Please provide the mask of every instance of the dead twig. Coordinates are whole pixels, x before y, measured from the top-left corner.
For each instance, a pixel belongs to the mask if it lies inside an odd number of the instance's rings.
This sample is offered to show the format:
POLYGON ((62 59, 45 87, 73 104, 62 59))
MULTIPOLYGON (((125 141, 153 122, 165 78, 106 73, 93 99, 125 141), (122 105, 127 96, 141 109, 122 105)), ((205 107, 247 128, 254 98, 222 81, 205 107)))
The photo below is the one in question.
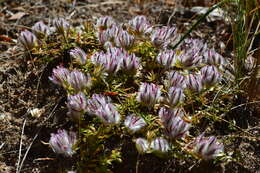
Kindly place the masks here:
POLYGON ((95 8, 99 6, 107 5, 116 4, 123 4, 127 2, 125 1, 117 1, 112 0, 108 1, 95 4, 92 4, 76 7, 80 9, 81 8, 85 8, 85 7, 89 8, 90 7, 95 8))
POLYGON ((25 118, 22 128, 21 139, 20 140, 19 153, 17 165, 16 172, 17 173, 21 172, 19 170, 21 158, 22 144, 22 140, 24 132, 25 124, 26 124, 26 120, 25 118))

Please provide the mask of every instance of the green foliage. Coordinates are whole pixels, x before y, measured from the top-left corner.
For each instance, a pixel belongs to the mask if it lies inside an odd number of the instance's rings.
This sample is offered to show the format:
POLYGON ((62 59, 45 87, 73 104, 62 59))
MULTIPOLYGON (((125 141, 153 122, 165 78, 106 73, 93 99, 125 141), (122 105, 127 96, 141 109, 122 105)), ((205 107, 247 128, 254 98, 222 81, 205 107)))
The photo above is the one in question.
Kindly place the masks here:
POLYGON ((110 172, 110 167, 113 162, 121 162, 121 155, 120 148, 112 148, 109 150, 105 147, 107 147, 106 141, 115 136, 119 132, 116 127, 107 128, 102 125, 98 126, 97 128, 95 124, 100 124, 94 120, 92 124, 89 124, 85 127, 80 129, 80 141, 78 145, 79 150, 80 154, 79 170, 81 172, 110 172))

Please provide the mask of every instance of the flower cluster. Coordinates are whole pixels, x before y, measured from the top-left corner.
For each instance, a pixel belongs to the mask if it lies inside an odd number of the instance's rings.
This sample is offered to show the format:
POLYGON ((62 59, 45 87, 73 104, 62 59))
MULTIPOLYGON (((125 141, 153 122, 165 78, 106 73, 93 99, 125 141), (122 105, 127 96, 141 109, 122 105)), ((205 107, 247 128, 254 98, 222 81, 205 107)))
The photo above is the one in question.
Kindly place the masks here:
POLYGON ((134 43, 134 38, 135 40, 134 36, 130 35, 127 31, 121 29, 121 31, 120 29, 115 39, 115 43, 117 47, 122 47, 127 49, 132 47, 134 43))
POLYGON ((185 88, 186 86, 186 80, 185 76, 180 73, 181 72, 175 71, 170 71, 167 75, 167 85, 168 87, 172 87, 185 88))
MULTIPOLYGON (((79 64, 71 63, 69 67, 57 66, 49 78, 54 84, 61 86, 68 91, 67 103, 68 115, 73 121, 79 121, 83 119, 83 115, 97 117, 106 125, 117 125, 122 122, 125 128, 112 127, 117 130, 127 129, 132 134, 141 135, 146 132, 147 139, 143 138, 136 138, 135 145, 140 154, 152 152, 159 154, 168 153, 175 144, 171 141, 180 140, 185 143, 192 124, 187 119, 186 112, 190 106, 186 103, 194 93, 199 94, 206 92, 208 87, 212 87, 222 81, 221 65, 226 63, 224 58, 216 52, 214 48, 209 49, 207 44, 201 40, 189 38, 184 40, 182 44, 174 50, 170 49, 180 38, 176 27, 163 26, 159 27, 153 27, 144 16, 138 16, 123 24, 118 24, 112 17, 106 16, 98 19, 95 26, 96 31, 94 35, 99 42, 97 51, 83 45, 70 44, 72 39, 65 39, 68 47, 75 47, 69 51, 70 57, 79 64), (105 94, 107 90, 112 91, 120 91, 119 95, 110 98, 105 94), (125 102, 135 106, 125 109, 125 102), (152 74, 148 81, 146 74, 152 74), (121 115, 127 115, 121 122, 121 115), (100 72, 100 76, 96 75, 96 71, 100 72), (148 129, 155 131, 148 133, 148 129), (92 82, 97 86, 93 87, 92 82), (126 88, 130 84, 135 84, 126 88), (158 112, 158 116, 153 115, 158 112)), ((192 151, 199 157, 206 160, 216 158, 223 150, 223 144, 218 143, 215 137, 205 138, 203 133, 192 142, 192 151)), ((63 130, 58 130, 57 134, 52 134, 49 142, 54 152, 70 156, 75 153, 73 146, 77 142, 76 133, 63 130)), ((40 21, 32 27, 32 32, 26 30, 21 33, 19 40, 26 49, 34 51, 39 39, 48 37, 52 32, 49 26, 40 21)), ((52 22, 56 32, 64 37, 75 36, 70 24, 64 18, 56 18, 52 22)), ((250 63, 254 59, 248 59, 250 63)))
POLYGON ((69 76, 70 75, 70 71, 68 69, 61 66, 57 66, 54 70, 53 68, 52 76, 48 78, 53 82, 53 83, 58 85, 66 87, 65 86, 67 85, 69 76))
POLYGON ((178 59, 178 64, 183 68, 197 67, 198 66, 202 63, 203 57, 203 53, 207 46, 207 45, 202 42, 201 40, 195 39, 186 39, 183 44, 182 46, 183 48, 181 51, 180 55, 178 59))
POLYGON ((199 74, 189 74, 186 78, 186 87, 192 91, 197 92, 199 92, 203 89, 201 75, 199 74))
POLYGON ((225 62, 224 58, 219 54, 214 50, 216 49, 208 49, 210 50, 206 50, 203 55, 204 61, 205 64, 212 65, 217 65, 224 64, 225 62))
POLYGON ((179 103, 183 102, 185 98, 184 92, 182 88, 175 87, 171 87, 168 92, 167 95, 168 96, 167 99, 168 104, 172 107, 176 106, 179 103))
MULTIPOLYGON (((21 32, 19 37, 18 40, 23 46, 26 50, 30 50, 36 46, 37 46, 38 41, 37 37, 40 38, 48 36, 52 33, 51 28, 45 24, 44 23, 43 21, 39 21, 33 25, 31 29, 33 32, 33 33, 27 30, 21 32)), ((57 18, 53 20, 52 23, 58 33, 63 33, 69 29, 70 25, 65 19, 61 18, 57 18)))
POLYGON ((104 45, 108 42, 112 44, 114 46, 121 47, 127 49, 132 47, 135 39, 134 36, 129 33, 125 30, 124 30, 122 26, 118 26, 114 20, 110 17, 106 16, 97 20, 96 28, 98 29, 97 35, 99 42, 103 45, 104 45))
POLYGON ((205 85, 209 85, 211 86, 215 84, 220 81, 221 77, 221 75, 216 66, 212 65, 207 65, 207 66, 202 67, 200 71, 202 84, 205 85))
POLYGON ((77 70, 74 70, 70 72, 69 70, 61 66, 59 66, 54 69, 53 70, 52 76, 48 78, 52 81, 52 82, 65 88, 67 88, 71 87, 76 92, 82 91, 87 88, 90 88, 92 84, 92 82, 90 74, 85 75, 85 74, 77 70))
POLYGON ((152 151, 161 153, 165 153, 169 151, 170 149, 170 147, 168 141, 162 137, 159 137, 155 138, 155 139, 151 141, 150 147, 152 150, 152 151))
POLYGON ((101 17, 97 20, 96 27, 98 30, 99 31, 105 30, 112 27, 114 25, 116 25, 116 23, 112 17, 108 16, 103 16, 105 17, 101 17))
POLYGON ((110 48, 106 53, 102 52, 98 52, 94 54, 91 58, 92 63, 95 65, 99 65, 103 67, 106 72, 111 73, 115 73, 120 70, 126 71, 131 72, 129 71, 134 71, 138 69, 140 65, 139 60, 134 54, 130 54, 123 49, 121 48, 110 48))
POLYGON ((135 144, 138 152, 141 154, 142 154, 146 153, 149 149, 149 144, 147 140, 143 138, 139 138, 135 140, 135 144))

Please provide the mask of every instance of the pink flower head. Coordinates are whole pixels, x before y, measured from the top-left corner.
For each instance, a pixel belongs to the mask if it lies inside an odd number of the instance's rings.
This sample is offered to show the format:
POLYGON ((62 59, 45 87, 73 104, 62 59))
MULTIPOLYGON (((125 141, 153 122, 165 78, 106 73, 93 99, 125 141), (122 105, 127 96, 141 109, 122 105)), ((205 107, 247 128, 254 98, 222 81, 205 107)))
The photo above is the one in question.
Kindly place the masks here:
POLYGON ((147 152, 149 148, 149 144, 147 140, 142 138, 139 138, 135 140, 135 143, 137 150, 140 154, 143 154, 147 152))
POLYGON ((31 49, 37 45, 37 39, 35 35, 29 31, 27 30, 23 31, 22 31, 18 39, 20 43, 24 46, 25 49, 29 50, 31 49))
POLYGON ((51 33, 50 28, 46 25, 42 22, 44 21, 40 21, 36 23, 35 23, 32 28, 33 32, 37 34, 41 34, 47 36, 51 33))
POLYGON ((162 48, 166 48, 169 44, 173 44, 179 37, 179 35, 177 33, 177 28, 173 27, 169 27, 165 26, 164 27, 158 28, 153 31, 151 35, 151 40, 155 47, 162 48))
POLYGON ((70 49, 70 53, 69 51, 71 57, 72 57, 81 64, 84 65, 86 63, 86 59, 87 55, 86 54, 83 50, 77 47, 75 48, 71 50, 70 49))
POLYGON ((64 33, 66 31, 70 28, 70 24, 63 18, 57 18, 53 20, 53 24, 56 29, 56 32, 60 33, 64 33))
POLYGON ((156 85, 152 83, 150 84, 146 83, 142 83, 139 89, 139 91, 137 95, 137 100, 142 103, 148 106, 148 107, 152 107, 159 100, 161 96, 161 91, 159 87, 159 86, 156 85))
POLYGON ((170 146, 167 140, 162 137, 158 137, 151 141, 150 147, 152 151, 160 153, 165 153, 169 151, 170 150, 170 146))
POLYGON ((57 66, 57 67, 53 69, 52 76, 48 78, 52 81, 52 82, 58 85, 66 87, 65 86, 67 85, 69 76, 70 75, 70 71, 67 69, 61 66, 57 66))
POLYGON ((89 74, 85 75, 85 74, 77 70, 73 70, 70 74, 68 79, 68 83, 76 92, 81 91, 82 91, 87 88, 90 88, 92 83, 91 78, 91 76, 89 74))
POLYGON ((181 72, 176 71, 172 71, 168 73, 167 77, 168 81, 168 85, 172 87, 186 88, 184 87, 186 87, 185 76, 180 73, 181 72))
POLYGON ((186 79, 186 87, 192 91, 196 92, 200 92, 202 89, 202 80, 200 75, 189 74, 186 79))
POLYGON ((128 115, 125 120, 124 124, 128 129, 134 133, 138 131, 143 128, 146 124, 145 120, 141 117, 139 117, 135 115, 131 114, 132 115, 128 115))
POLYGON ((173 107, 177 105, 179 103, 184 101, 185 97, 184 93, 182 88, 175 87, 171 87, 168 92, 167 95, 168 95, 167 100, 169 105, 173 107))
POLYGON ((119 47, 125 48, 127 49, 133 46, 134 42, 134 36, 130 35, 127 31, 123 30, 120 30, 118 34, 117 34, 115 38, 115 42, 118 48, 119 47))
POLYGON ((67 113, 72 119, 76 120, 80 120, 81 116, 86 112, 87 106, 87 101, 85 96, 84 93, 81 92, 75 95, 72 95, 68 96, 67 105, 69 112, 67 113))
POLYGON ((131 30, 132 30, 138 34, 145 34, 149 32, 151 32, 151 28, 152 28, 150 24, 147 20, 145 16, 137 16, 135 17, 131 20, 130 20, 128 24, 129 24, 131 30))
POLYGON ((51 136, 49 143, 54 152, 58 153, 59 154, 63 154, 63 155, 71 157, 75 152, 73 149, 73 145, 75 145, 77 141, 76 133, 74 132, 69 132, 69 133, 65 130, 58 130, 58 132, 56 134, 52 133, 51 136))
POLYGON ((223 152, 224 148, 223 144, 218 142, 217 141, 216 137, 213 136, 209 137, 204 137, 204 133, 203 133, 195 139, 194 144, 193 152, 203 159, 208 160, 213 159, 219 155, 219 154, 223 152))
POLYGON ((161 65, 166 66, 164 67, 169 68, 173 67, 176 62, 176 55, 175 51, 171 50, 166 50, 164 51, 159 53, 156 60, 157 60, 157 62, 161 65))
POLYGON ((200 72, 202 79, 202 84, 205 85, 213 85, 220 81, 221 77, 221 75, 216 66, 212 65, 208 65, 201 68, 200 72))

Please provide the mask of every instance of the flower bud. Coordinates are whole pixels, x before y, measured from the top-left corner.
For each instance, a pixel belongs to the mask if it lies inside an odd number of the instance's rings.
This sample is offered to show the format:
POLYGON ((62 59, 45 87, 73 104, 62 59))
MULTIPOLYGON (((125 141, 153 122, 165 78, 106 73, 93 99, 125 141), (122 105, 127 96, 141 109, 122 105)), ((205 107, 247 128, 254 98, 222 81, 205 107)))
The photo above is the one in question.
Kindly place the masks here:
POLYGON ((106 55, 102 50, 101 52, 97 52, 92 55, 91 58, 91 62, 95 65, 102 65, 104 62, 105 57, 106 59, 106 55))
POLYGON ((81 49, 77 47, 75 48, 70 51, 70 56, 76 59, 76 62, 77 60, 80 64, 84 65, 86 62, 86 58, 87 56, 85 52, 81 49))
POLYGON ((73 70, 70 74, 68 79, 68 83, 76 92, 81 91, 82 91, 87 88, 90 88, 92 83, 91 78, 91 77, 88 73, 87 76, 83 73, 77 70, 73 70))
POLYGON ((115 74, 120 68, 120 62, 119 58, 111 55, 107 55, 106 59, 104 59, 104 63, 102 64, 104 68, 108 73, 112 73, 115 74))
POLYGON ((149 32, 151 32, 151 28, 152 28, 148 21, 147 20, 145 16, 137 16, 135 17, 131 20, 130 20, 128 24, 129 24, 131 30, 137 34, 145 34, 149 32))
POLYGON ((61 34, 68 30, 70 28, 70 24, 63 18, 57 18, 53 20, 53 24, 56 29, 56 32, 61 33, 61 34))
POLYGON ((49 140, 50 145, 54 152, 59 153, 57 154, 62 154, 66 156, 70 156, 70 157, 76 152, 73 149, 73 145, 75 145, 77 141, 76 134, 75 132, 69 132, 68 134, 66 130, 58 130, 57 134, 52 133, 51 135, 50 142, 49 140))
POLYGON ((183 136, 189 129, 190 128, 190 124, 186 122, 181 118, 178 116, 173 116, 171 120, 167 125, 165 122, 165 129, 166 135, 170 137, 171 138, 179 138, 183 136))
POLYGON ((120 31, 120 29, 116 26, 118 25, 111 25, 110 27, 105 30, 99 30, 97 33, 97 37, 100 43, 103 45, 107 42, 110 41, 108 42, 113 42, 114 44, 114 41, 120 31))
POLYGON ((117 124, 119 123, 121 118, 120 115, 116 109, 116 108, 113 104, 109 103, 108 104, 102 105, 103 106, 99 108, 96 113, 96 116, 100 118, 103 122, 103 123, 108 124, 117 124))
POLYGON ((108 16, 103 16, 105 17, 100 17, 97 21, 96 25, 95 25, 100 31, 105 30, 112 27, 112 25, 116 25, 116 23, 112 17, 108 16))
POLYGON ((68 96, 67 106, 69 111, 67 114, 74 120, 78 121, 79 120, 80 120, 82 115, 86 112, 87 106, 87 101, 85 96, 84 93, 80 92, 79 94, 73 95, 68 96))
POLYGON ((123 30, 120 30, 118 34, 115 37, 115 42, 118 48, 119 47, 125 48, 127 49, 133 46, 134 42, 134 36, 130 35, 127 31, 123 30))
POLYGON ((169 72, 167 76, 168 80, 168 84, 169 86, 174 87, 185 88, 186 86, 185 78, 180 72, 176 71, 173 71, 169 72))
POLYGON ((255 67, 257 63, 257 60, 251 55, 249 55, 246 59, 244 64, 245 68, 248 72, 251 72, 255 67))
POLYGON ((95 115, 99 108, 104 107, 104 105, 105 105, 111 101, 109 97, 106 97, 102 95, 98 94, 93 94, 91 100, 90 98, 87 102, 87 112, 92 115, 95 115))
POLYGON ((169 89, 167 100, 168 104, 173 107, 175 106, 179 103, 184 101, 185 97, 184 93, 182 88, 172 87, 169 89))
POLYGON ((170 50, 165 50, 167 51, 160 52, 157 57, 157 62, 161 65, 165 66, 166 68, 170 68, 175 64, 176 60, 176 55, 174 51, 170 50))
POLYGON ((120 68, 122 59, 127 53, 123 49, 117 48, 109 48, 106 53, 101 52, 97 53, 94 54, 91 58, 92 63, 96 65, 101 65, 104 69, 106 71, 110 73, 116 73, 120 68))
POLYGON ((201 76, 199 75, 189 74, 186 79, 186 84, 187 88, 195 92, 200 92, 202 89, 202 85, 201 76))
POLYGON ((148 107, 152 107, 160 98, 161 96, 161 92, 160 88, 156 85, 152 83, 150 84, 146 83, 142 83, 139 89, 139 91, 137 95, 137 101, 138 101, 148 106, 148 107))
POLYGON ((178 60, 182 68, 187 68, 191 67, 196 66, 202 61, 202 56, 199 55, 199 51, 198 53, 197 50, 191 49, 185 52, 181 55, 178 58, 178 60))
POLYGON ((160 109, 158 114, 161 121, 164 126, 167 127, 171 125, 173 123, 174 117, 178 117, 177 116, 181 118, 184 117, 185 114, 182 109, 178 108, 179 109, 171 109, 163 107, 161 108, 160 109))
POLYGON ((219 154, 223 152, 224 148, 223 144, 222 143, 218 143, 216 137, 212 136, 207 138, 205 136, 204 138, 204 133, 203 133, 195 139, 194 145, 193 152, 203 159, 207 160, 212 159, 213 159, 219 155, 219 154))
POLYGON ((101 30, 103 31, 99 31, 96 33, 99 43, 103 45, 107 42, 110 41, 110 37, 107 32, 106 30, 101 30))
POLYGON ((121 60, 121 69, 125 71, 131 72, 135 71, 139 68, 140 64, 139 59, 133 54, 129 55, 127 52, 126 54, 124 54, 121 60))
POLYGON ((92 98, 87 101, 87 112, 93 115, 95 115, 99 118, 106 124, 117 124, 119 123, 121 118, 120 115, 113 104, 109 103, 111 102, 111 99, 102 95, 97 94, 93 94, 92 98))
POLYGON ((137 149, 140 154, 143 154, 147 152, 149 148, 149 144, 147 140, 142 138, 139 138, 135 140, 135 144, 137 149))
POLYGON ((67 69, 61 66, 57 66, 54 70, 53 68, 52 76, 48 78, 52 81, 52 82, 58 85, 65 87, 67 85, 70 74, 70 71, 67 69))
POLYGON ((150 147, 152 151, 160 153, 165 153, 169 151, 170 149, 170 148, 169 144, 167 140, 161 137, 158 137, 151 141, 150 147))
POLYGON ((221 77, 221 74, 219 73, 217 68, 213 65, 207 65, 207 66, 202 67, 200 71, 202 79, 202 84, 205 85, 213 85, 220 81, 221 77))
POLYGON ((22 31, 18 39, 20 43, 24 46, 25 49, 29 50, 33 48, 37 45, 37 39, 35 35, 29 31, 27 30, 23 31, 22 31))
POLYGON ((177 33, 177 29, 174 27, 169 27, 163 26, 165 27, 155 29, 152 33, 151 36, 151 40, 155 47, 162 48, 166 48, 170 43, 172 44, 178 39, 179 35, 177 33))
POLYGON ((134 133, 138 131, 143 128, 146 124, 145 120, 143 118, 139 117, 136 116, 132 114, 132 115, 127 116, 125 120, 124 124, 130 131, 134 133))
POLYGON ((205 51, 203 56, 204 58, 205 63, 211 65, 220 65, 224 63, 224 58, 219 54, 214 50, 216 49, 210 49, 206 51, 205 51))
POLYGON ((33 27, 32 26, 32 30, 33 30, 35 34, 40 35, 48 36, 51 32, 49 27, 42 22, 44 21, 40 21, 36 23, 35 23, 33 27))
POLYGON ((197 39, 188 38, 187 40, 186 38, 181 46, 181 49, 184 50, 186 51, 184 52, 186 52, 190 50, 196 54, 200 55, 202 51, 203 53, 205 49, 206 51, 207 45, 208 44, 204 43, 202 42, 204 41, 197 39))

